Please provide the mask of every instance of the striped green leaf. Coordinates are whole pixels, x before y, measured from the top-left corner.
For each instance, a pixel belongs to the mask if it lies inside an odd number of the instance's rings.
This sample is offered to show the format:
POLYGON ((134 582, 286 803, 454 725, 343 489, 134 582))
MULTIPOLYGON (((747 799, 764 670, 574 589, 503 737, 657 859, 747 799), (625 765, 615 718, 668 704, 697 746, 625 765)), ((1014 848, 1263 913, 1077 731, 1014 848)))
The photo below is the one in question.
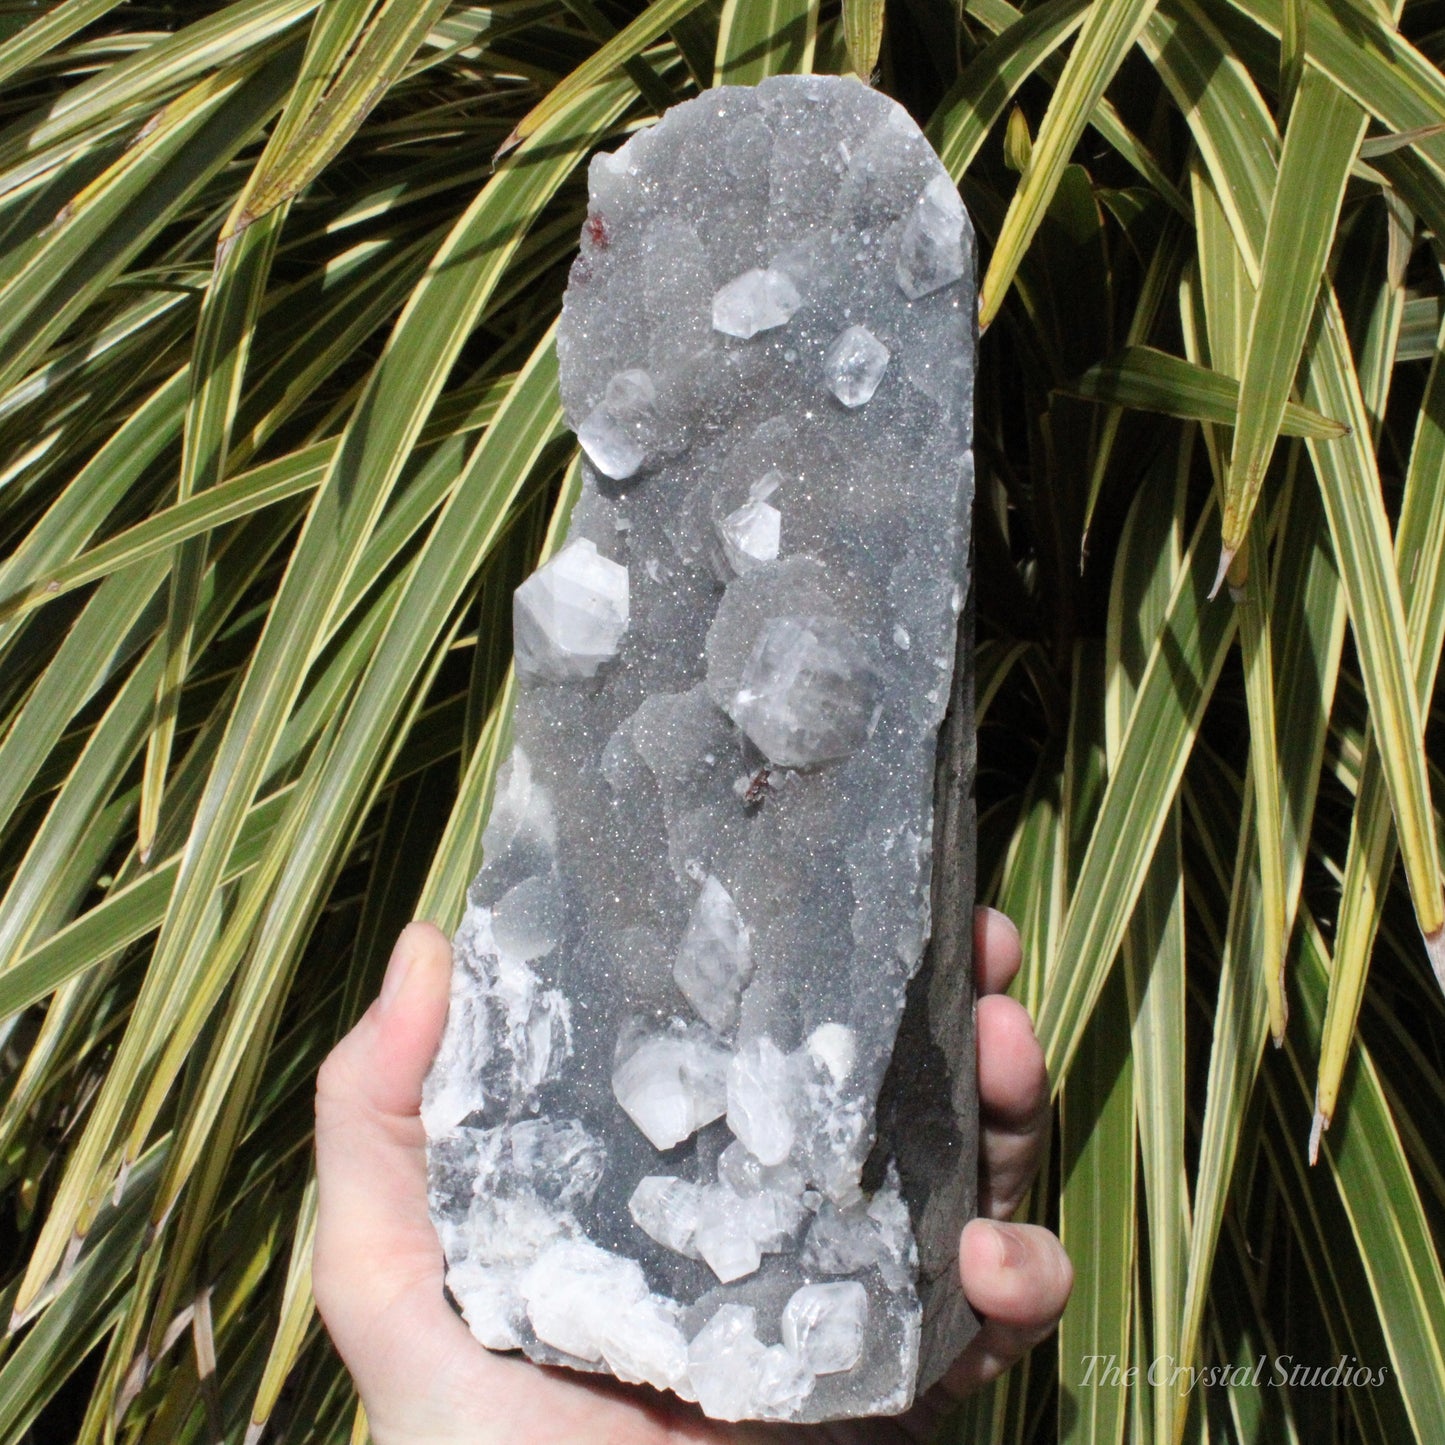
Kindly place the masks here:
POLYGON ((246 230, 267 217, 311 182, 347 143, 409 62, 447 5, 447 0, 426 0, 420 4, 403 0, 353 0, 349 3, 324 7, 319 15, 295 91, 262 156, 220 232, 220 257, 223 264, 231 245, 246 230))
MULTIPOLYGON (((1122 944, 1123 983, 1131 1026, 1135 1120, 1148 1223, 1136 1244, 1136 1269, 1142 1264, 1147 1240, 1148 1315, 1153 1333, 1146 1357, 1176 1359, 1189 1238, 1189 1201, 1183 1166, 1187 1099, 1185 1071, 1185 894, 1179 802, 1175 801, 1122 944)), ((1186 438, 1174 467, 1159 466, 1128 512, 1111 590, 1107 637, 1106 746, 1111 769, 1115 766, 1127 719, 1156 634, 1177 581, 1183 546, 1191 445, 1186 438)), ((1146 1374, 1130 1393, 1130 1403, 1143 1427, 1164 1440, 1172 1427, 1174 1396, 1169 1380, 1146 1374)), ((1133 1310, 1135 1328, 1144 1339, 1144 1290, 1137 1289, 1133 1310)))
POLYGON ((812 69, 817 37, 819 0, 724 0, 718 31, 713 84, 755 84, 773 74, 806 73, 812 69))
MULTIPOLYGON (((1146 346, 1133 345, 1116 357, 1090 368, 1073 381, 1057 389, 1065 394, 1113 405, 1233 427, 1239 415, 1240 383, 1229 375, 1146 346)), ((1327 439, 1345 435, 1347 426, 1294 403, 1287 403, 1283 413, 1283 434, 1327 439)))
POLYGON ((699 5, 702 0, 654 0, 647 10, 570 74, 521 120, 498 149, 495 159, 499 160, 514 148, 543 129, 565 120, 569 111, 587 101, 589 92, 604 82, 628 60, 635 57, 699 5))
POLYGON ((1098 102, 1148 18, 1156 0, 1097 0, 1088 13, 1035 140, 1030 166, 1010 204, 979 293, 979 325, 986 328, 995 317, 1027 247, 1044 216, 1069 158, 1098 102))
POLYGON ((60 1261, 70 1235, 88 1223, 105 1192, 95 1190, 95 1173, 107 1156, 158 1039, 147 1019, 207 966, 198 930, 274 742, 300 689, 310 657, 292 643, 295 636, 313 636, 324 626, 429 410, 479 310, 521 238, 489 243, 497 211, 534 203, 552 193, 626 101, 626 93, 604 87, 586 94, 536 133, 532 145, 511 159, 458 222, 400 321, 368 387, 373 400, 358 407, 364 422, 348 430, 322 483, 233 711, 183 863, 152 967, 119 1055, 34 1255, 19 1303, 25 1308, 60 1261))
POLYGON ((1304 77, 1285 138, 1263 247, 1240 384, 1240 402, 1222 524, 1223 548, 1229 555, 1243 545, 1296 373, 1308 323, 1343 200, 1345 187, 1365 126, 1364 112, 1326 78, 1313 69, 1304 77))
POLYGON ((1065 1076, 1085 1025, 1118 950, 1162 832, 1197 729, 1236 627, 1232 613, 1209 605, 1201 553, 1212 513, 1200 522, 1182 560, 1179 579, 1155 638, 1120 747, 1117 765, 1110 775, 1054 956, 1069 963, 1053 972, 1037 1018, 1037 1032, 1055 1081, 1065 1076))
POLYGON ((855 74, 866 83, 870 81, 877 65, 881 47, 884 24, 885 0, 843 0, 842 22, 849 57, 855 74))
POLYGON ((18 33, 8 38, 0 49, 0 85, 42 57, 50 51, 115 7, 119 0, 65 0, 30 22, 18 33))
MULTIPOLYGON (((1328 1006, 1322 1032, 1312 1148, 1317 1148, 1319 1129, 1328 1127, 1334 1114, 1364 990, 1370 956, 1396 860, 1396 842, 1390 827, 1390 804, 1376 738, 1366 734, 1336 930, 1328 1006)), ((1440 419, 1445 398, 1445 367, 1438 353, 1419 413, 1394 548, 1413 656, 1416 696, 1423 711, 1433 695, 1445 629, 1445 502, 1436 483, 1445 464, 1445 427, 1440 419)))

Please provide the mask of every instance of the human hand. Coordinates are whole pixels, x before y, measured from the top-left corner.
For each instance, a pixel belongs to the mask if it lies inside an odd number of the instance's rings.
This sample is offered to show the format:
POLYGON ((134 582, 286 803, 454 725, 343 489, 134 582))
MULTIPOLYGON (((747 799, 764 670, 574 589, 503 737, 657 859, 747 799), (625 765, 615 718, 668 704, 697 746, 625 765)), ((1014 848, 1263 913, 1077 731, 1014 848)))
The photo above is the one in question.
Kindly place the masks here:
POLYGON ((1006 1223, 1036 1171, 1048 1119, 1049 1093, 1043 1058, 1025 1009, 1003 993, 1021 963, 1017 930, 1002 914, 981 908, 975 916, 978 1060, 981 1113, 979 1217, 965 1228, 959 1246, 964 1291, 985 1324, 937 1391, 901 1420, 807 1427, 720 1424, 669 1395, 564 1370, 548 1369, 482 1348, 444 1299, 442 1251, 427 1211, 424 1132, 419 1117, 422 1082, 439 1043, 448 1005, 451 954, 445 936, 427 924, 411 924, 399 938, 378 999, 321 1066, 316 1101, 318 1216, 312 1280, 318 1309, 364 1401, 376 1445, 769 1445, 846 1445, 922 1439, 951 1399, 994 1379, 1055 1328, 1071 1288, 1072 1268, 1056 1237, 1035 1225, 1006 1223))

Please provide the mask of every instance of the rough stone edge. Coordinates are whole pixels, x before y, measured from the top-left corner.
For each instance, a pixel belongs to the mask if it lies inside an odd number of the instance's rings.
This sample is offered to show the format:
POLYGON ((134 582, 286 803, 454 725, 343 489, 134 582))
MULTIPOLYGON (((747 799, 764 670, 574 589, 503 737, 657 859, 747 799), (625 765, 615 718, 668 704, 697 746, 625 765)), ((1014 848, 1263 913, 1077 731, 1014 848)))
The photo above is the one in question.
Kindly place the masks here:
POLYGON ((889 1158, 896 1158, 919 1252, 918 1292, 922 1309, 922 1333, 916 1392, 920 1396, 941 1378, 977 1332, 980 1322, 963 1294, 958 1268, 958 1239, 964 1224, 976 1214, 978 1166, 978 1115, 974 1012, 973 925, 976 861, 974 682, 974 595, 971 577, 958 626, 949 708, 939 732, 935 790, 931 892, 932 932, 919 970, 910 983, 877 1107, 877 1139, 864 1176, 867 1183, 879 1183, 889 1158))

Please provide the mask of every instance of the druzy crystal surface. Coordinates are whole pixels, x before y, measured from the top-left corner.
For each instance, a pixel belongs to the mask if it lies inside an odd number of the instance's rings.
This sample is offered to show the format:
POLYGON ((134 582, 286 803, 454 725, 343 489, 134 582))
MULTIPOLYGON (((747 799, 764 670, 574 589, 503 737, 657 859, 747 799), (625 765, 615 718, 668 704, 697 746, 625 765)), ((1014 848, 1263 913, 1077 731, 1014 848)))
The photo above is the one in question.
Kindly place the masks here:
POLYGON ((971 993, 972 729, 966 618, 974 302, 972 236, 955 188, 912 121, 892 102, 853 80, 791 77, 704 93, 591 165, 591 210, 557 336, 563 401, 586 460, 566 544, 517 590, 515 748, 503 768, 461 930, 447 1030, 424 1096, 432 1210, 448 1261, 447 1289, 478 1339, 490 1347, 671 1390, 717 1417, 816 1420, 900 1411, 941 1374, 976 1326, 957 1286, 956 1243, 975 1191, 971 993))

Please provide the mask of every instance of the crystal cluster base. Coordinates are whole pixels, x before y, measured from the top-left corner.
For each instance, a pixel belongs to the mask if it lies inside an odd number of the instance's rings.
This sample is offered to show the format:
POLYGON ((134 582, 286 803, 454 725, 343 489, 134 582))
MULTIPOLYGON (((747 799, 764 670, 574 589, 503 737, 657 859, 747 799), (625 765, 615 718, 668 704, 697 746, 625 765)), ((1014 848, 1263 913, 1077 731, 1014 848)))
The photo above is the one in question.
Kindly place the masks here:
POLYGON ((704 93, 591 166, 591 211, 557 335, 563 402, 587 460, 566 544, 517 590, 515 748, 503 771, 461 930, 447 1031, 424 1095, 432 1210, 448 1261, 448 1291, 482 1344, 673 1391, 714 1417, 807 1421, 900 1412, 941 1373, 975 1326, 957 1285, 957 1233, 971 1212, 975 1174, 970 941, 972 732, 960 614, 968 591, 974 307, 972 235, 955 187, 911 120, 892 102, 851 79, 791 77, 704 93))

